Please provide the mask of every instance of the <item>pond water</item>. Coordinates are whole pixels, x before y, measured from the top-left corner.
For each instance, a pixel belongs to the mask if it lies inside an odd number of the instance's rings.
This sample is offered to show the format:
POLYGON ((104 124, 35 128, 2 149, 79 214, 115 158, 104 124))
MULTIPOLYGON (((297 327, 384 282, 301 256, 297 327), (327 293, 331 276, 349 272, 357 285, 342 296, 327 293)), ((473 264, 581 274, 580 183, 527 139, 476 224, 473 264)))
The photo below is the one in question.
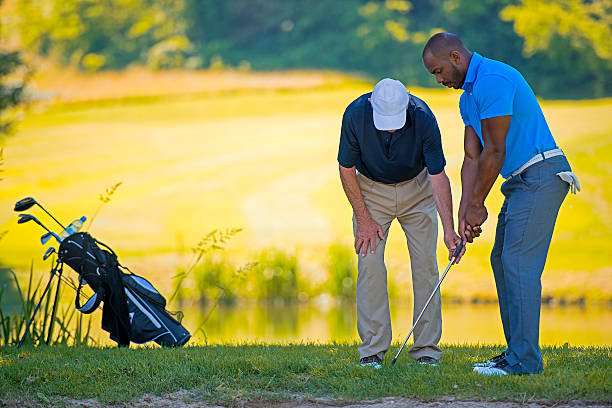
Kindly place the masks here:
MULTIPOLYGON (((329 301, 286 306, 278 305, 247 304, 229 307, 220 306, 213 309, 208 318, 210 308, 187 307, 183 309, 185 317, 183 322, 193 335, 195 343, 230 343, 253 342, 276 343, 315 342, 325 343, 334 342, 355 342, 359 340, 356 325, 355 303, 338 303, 329 301)), ((572 345, 612 345, 612 309, 605 307, 586 307, 568 306, 564 307, 542 307, 541 326, 540 344, 545 345, 561 345, 565 343, 572 345)), ((443 304, 443 332, 441 342, 449 344, 503 344, 504 338, 498 308, 495 304, 474 305, 470 304, 443 304)), ((394 341, 403 341, 412 326, 412 305, 395 301, 391 307, 391 312, 394 341)))

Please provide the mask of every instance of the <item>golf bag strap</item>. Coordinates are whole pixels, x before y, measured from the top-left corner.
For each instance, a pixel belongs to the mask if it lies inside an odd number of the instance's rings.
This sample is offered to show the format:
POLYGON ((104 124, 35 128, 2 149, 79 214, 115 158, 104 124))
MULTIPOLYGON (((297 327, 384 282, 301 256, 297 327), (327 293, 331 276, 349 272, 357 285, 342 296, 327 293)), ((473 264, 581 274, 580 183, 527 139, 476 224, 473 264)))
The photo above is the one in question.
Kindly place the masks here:
POLYGON ((92 246, 98 241, 89 235, 86 235, 85 238, 83 247, 82 252, 83 250, 82 256, 85 260, 85 255, 90 249, 95 258, 104 268, 108 268, 110 265, 107 264, 107 259, 103 255, 101 251, 95 250, 92 246))
POLYGON ((79 287, 78 285, 75 301, 75 308, 80 312, 84 314, 89 314, 97 309, 104 298, 104 290, 101 286, 99 292, 97 292, 87 300, 85 304, 80 305, 80 295, 82 286, 83 286, 81 281, 79 278, 79 287))
POLYGON ((109 246, 102 242, 92 237, 93 241, 99 245, 100 245, 108 250, 114 257, 117 262, 117 265, 122 268, 132 273, 132 271, 128 268, 120 264, 118 260, 118 257, 113 250, 109 246))

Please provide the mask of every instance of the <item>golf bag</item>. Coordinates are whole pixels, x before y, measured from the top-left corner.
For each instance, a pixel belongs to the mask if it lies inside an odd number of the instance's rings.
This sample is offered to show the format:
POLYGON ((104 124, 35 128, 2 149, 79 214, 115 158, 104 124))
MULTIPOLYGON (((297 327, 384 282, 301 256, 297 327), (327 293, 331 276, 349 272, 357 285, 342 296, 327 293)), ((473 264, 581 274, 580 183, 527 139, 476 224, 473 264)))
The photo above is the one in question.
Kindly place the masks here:
POLYGON ((153 341, 162 346, 175 347, 184 345, 191 337, 190 333, 165 310, 166 300, 147 280, 133 273, 119 264, 116 254, 110 248, 87 233, 81 232, 70 235, 61 242, 58 253, 59 260, 68 265, 80 275, 75 304, 76 309, 85 314, 93 313, 103 301, 102 329, 110 333, 110 338, 117 342, 119 346, 128 346, 132 342, 140 344, 153 341), (80 293, 83 285, 89 285, 95 293, 85 304, 80 305, 80 293), (130 273, 123 273, 125 269, 130 273))

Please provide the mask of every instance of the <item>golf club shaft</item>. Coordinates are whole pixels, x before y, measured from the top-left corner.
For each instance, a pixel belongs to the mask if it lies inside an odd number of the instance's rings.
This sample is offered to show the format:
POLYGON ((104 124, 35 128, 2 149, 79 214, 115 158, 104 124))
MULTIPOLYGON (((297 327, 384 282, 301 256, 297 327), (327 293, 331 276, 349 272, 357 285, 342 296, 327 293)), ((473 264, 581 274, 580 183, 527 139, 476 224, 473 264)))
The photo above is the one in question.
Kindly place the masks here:
POLYGON ((56 239, 59 244, 61 244, 61 240, 58 235, 53 232, 50 230, 35 217, 32 217, 31 219, 40 226, 44 229, 56 239))
POLYGON ((65 227, 43 207, 40 203, 36 202, 37 205, 58 224, 59 224, 64 231, 65 227))
POLYGON ((461 251, 463 246, 462 242, 457 248, 455 252, 445 270, 442 276, 439 280, 436 286, 429 297, 412 327, 409 333, 401 346, 392 361, 391 366, 394 365, 399 355, 403 349, 414 330, 432 299, 438 290, 441 284, 455 260, 458 255, 461 251))
POLYGON ((58 273, 58 278, 56 292, 52 310, 51 319, 47 335, 46 344, 48 345, 50 342, 52 337, 55 320, 56 313, 58 300, 59 300, 61 279, 63 270, 63 264, 58 264, 60 265, 58 273))

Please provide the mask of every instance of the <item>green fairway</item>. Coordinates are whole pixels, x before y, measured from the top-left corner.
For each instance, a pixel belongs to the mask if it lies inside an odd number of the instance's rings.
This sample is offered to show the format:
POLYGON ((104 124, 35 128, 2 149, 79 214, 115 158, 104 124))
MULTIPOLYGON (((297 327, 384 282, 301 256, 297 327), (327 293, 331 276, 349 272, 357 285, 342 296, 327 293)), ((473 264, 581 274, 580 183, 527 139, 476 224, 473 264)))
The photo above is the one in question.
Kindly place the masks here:
MULTIPOLYGON (((113 247, 124 263, 168 289, 174 272, 188 263, 191 249, 205 233, 216 228, 244 227, 228 249, 230 257, 247 261, 257 249, 278 248, 291 252, 298 251, 303 270, 313 282, 324 280, 326 248, 332 243, 352 245, 351 210, 338 181, 336 157, 341 116, 347 104, 373 87, 371 83, 334 74, 292 73, 303 81, 274 80, 274 73, 267 76, 243 74, 201 74, 192 82, 178 74, 177 88, 158 86, 150 90, 137 80, 130 89, 130 72, 103 81, 74 79, 74 87, 63 86, 64 95, 71 89, 76 96, 70 102, 35 104, 4 149, 5 162, 0 201, 0 229, 9 231, 0 242, 0 259, 22 275, 33 257, 36 269, 41 271, 39 236, 43 231, 34 225, 17 226, 12 207, 16 200, 32 194, 66 223, 82 215, 91 216, 99 205, 98 196, 117 181, 123 183, 96 219, 90 232, 113 247), (114 83, 118 85, 114 93, 106 89, 114 83)), ((612 190, 610 186, 612 145, 612 99, 587 101, 543 102, 544 113, 560 147, 564 149, 584 189, 576 196, 569 196, 561 209, 543 281, 544 295, 601 300, 612 299, 607 238, 612 232, 612 190)), ((497 183, 487 202, 489 213, 482 238, 469 247, 464 260, 444 282, 443 295, 456 298, 495 297, 495 290, 488 263, 497 213, 502 199, 497 183)), ((456 208, 459 197, 459 170, 462 158, 462 125, 457 106, 460 93, 448 90, 409 89, 427 102, 436 115, 441 129, 456 208)), ((409 260, 402 232, 394 223, 386 257, 391 280, 397 284, 399 294, 410 289, 409 260)), ((447 263, 441 238, 438 249, 440 265, 447 263)), ((39 88, 60 86, 42 83, 39 88)), ((35 215, 45 216, 34 208, 35 215)))
POLYGON ((390 396, 433 400, 445 397, 476 400, 540 401, 546 403, 557 403, 574 400, 610 403, 611 371, 610 348, 588 348, 560 347, 543 349, 545 372, 536 376, 485 377, 472 373, 472 364, 497 354, 501 348, 488 346, 447 346, 438 367, 422 366, 409 359, 405 352, 392 369, 389 365, 390 355, 381 370, 358 367, 357 345, 337 344, 322 345, 298 344, 285 346, 239 345, 200 346, 181 349, 140 348, 132 349, 72 347, 24 348, 20 353, 13 348, 0 348, 0 398, 6 403, 38 404, 66 403, 68 399, 95 398, 103 402, 125 402, 139 399, 145 394, 161 395, 183 390, 191 401, 208 401, 222 404, 237 405, 245 401, 282 401, 305 397, 327 397, 352 401, 390 396))

